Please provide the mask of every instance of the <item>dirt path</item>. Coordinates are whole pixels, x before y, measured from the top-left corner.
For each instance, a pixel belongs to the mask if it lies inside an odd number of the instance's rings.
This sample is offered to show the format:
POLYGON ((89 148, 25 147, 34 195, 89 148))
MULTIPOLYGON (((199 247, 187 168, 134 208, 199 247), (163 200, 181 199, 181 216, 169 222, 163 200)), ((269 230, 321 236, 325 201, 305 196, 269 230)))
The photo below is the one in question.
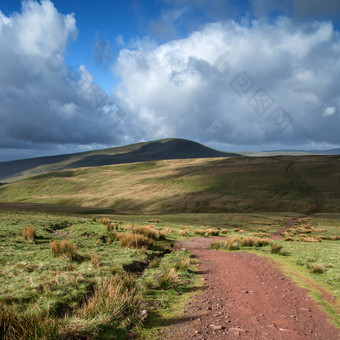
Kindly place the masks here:
POLYGON ((272 239, 277 240, 282 239, 282 238, 281 234, 283 233, 289 229, 294 226, 294 220, 290 220, 292 219, 288 220, 286 226, 276 231, 271 237, 272 239))
POLYGON ((227 252, 207 250, 211 241, 224 238, 214 237, 216 238, 198 238, 187 241, 178 242, 176 247, 189 249, 200 261, 199 269, 204 277, 206 288, 195 297, 194 301, 187 305, 185 319, 163 332, 159 339, 210 339, 246 339, 259 340, 272 339, 276 340, 281 339, 297 340, 308 339, 333 340, 340 339, 339 331, 327 321, 326 316, 307 295, 304 289, 299 288, 274 267, 264 258, 245 252, 227 252))

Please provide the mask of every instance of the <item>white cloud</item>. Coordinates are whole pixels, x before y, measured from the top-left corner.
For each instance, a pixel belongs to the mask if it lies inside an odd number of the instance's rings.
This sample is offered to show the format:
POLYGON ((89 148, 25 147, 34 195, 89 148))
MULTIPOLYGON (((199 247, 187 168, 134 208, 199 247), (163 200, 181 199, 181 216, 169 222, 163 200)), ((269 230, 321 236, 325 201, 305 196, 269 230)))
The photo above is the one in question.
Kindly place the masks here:
POLYGON ((325 117, 329 116, 333 116, 334 115, 336 111, 336 107, 334 106, 328 106, 323 112, 323 116, 325 117))
POLYGON ((231 21, 206 25, 202 30, 194 32, 186 39, 174 40, 156 47, 149 44, 145 48, 141 42, 136 49, 123 49, 114 68, 115 74, 120 77, 121 82, 114 92, 129 109, 130 116, 129 127, 133 135, 148 139, 158 136, 160 130, 164 136, 179 136, 204 141, 235 144, 261 144, 280 143, 284 145, 293 141, 297 146, 313 142, 340 143, 340 137, 338 133, 340 122, 338 118, 329 125, 319 114, 329 102, 338 102, 338 80, 340 76, 339 35, 329 22, 314 22, 298 24, 287 18, 281 17, 273 24, 266 24, 257 21, 241 24, 231 21), (260 88, 264 89, 274 101, 272 107, 262 115, 256 113, 247 101, 260 88), (243 70, 255 84, 242 98, 230 87, 230 82, 243 70), (220 65, 223 69, 223 61, 228 63, 230 70, 229 74, 219 78, 214 67, 215 63, 226 51, 230 51, 220 65), (276 111, 276 116, 270 113, 279 107, 283 108, 292 118, 291 124, 285 121, 286 128, 278 123, 284 111, 276 111))

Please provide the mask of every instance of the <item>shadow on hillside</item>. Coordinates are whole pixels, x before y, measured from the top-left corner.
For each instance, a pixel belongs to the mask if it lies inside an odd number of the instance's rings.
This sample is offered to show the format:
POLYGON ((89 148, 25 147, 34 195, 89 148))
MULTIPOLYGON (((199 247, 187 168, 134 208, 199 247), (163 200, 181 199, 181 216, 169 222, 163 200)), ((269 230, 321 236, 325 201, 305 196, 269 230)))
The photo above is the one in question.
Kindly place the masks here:
POLYGON ((50 171, 54 171, 84 167, 90 167, 138 162, 174 159, 222 157, 242 157, 241 155, 233 153, 228 153, 215 150, 193 141, 178 139, 163 142, 155 141, 141 147, 136 150, 124 153, 116 154, 109 154, 110 151, 102 150, 103 153, 91 154, 91 152, 63 155, 51 156, 20 160, 5 162, 0 162, 0 179, 7 181, 10 178, 20 177, 26 171, 45 165, 50 165, 50 171), (81 159, 63 165, 58 163, 69 161, 76 157, 81 159))

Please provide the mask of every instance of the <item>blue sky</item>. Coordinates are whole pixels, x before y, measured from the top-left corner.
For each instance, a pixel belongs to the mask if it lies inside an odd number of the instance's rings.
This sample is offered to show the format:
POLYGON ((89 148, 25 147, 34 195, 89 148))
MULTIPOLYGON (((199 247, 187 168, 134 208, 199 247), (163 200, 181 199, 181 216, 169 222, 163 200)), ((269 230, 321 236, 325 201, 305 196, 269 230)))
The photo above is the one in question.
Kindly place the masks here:
POLYGON ((336 0, 254 0, 242 1, 220 0, 171 0, 84 1, 76 0, 34 1, 0 0, 0 44, 5 47, 0 50, 0 62, 4 65, 0 77, 0 117, 3 123, 0 129, 0 161, 11 159, 80 151, 160 138, 175 137, 191 139, 226 150, 310 149, 339 147, 340 103, 339 94, 340 56, 339 28, 340 20, 340 2, 336 0), (89 102, 89 89, 96 89, 102 99, 98 104, 89 102), (64 62, 57 71, 47 65, 53 56, 64 62))

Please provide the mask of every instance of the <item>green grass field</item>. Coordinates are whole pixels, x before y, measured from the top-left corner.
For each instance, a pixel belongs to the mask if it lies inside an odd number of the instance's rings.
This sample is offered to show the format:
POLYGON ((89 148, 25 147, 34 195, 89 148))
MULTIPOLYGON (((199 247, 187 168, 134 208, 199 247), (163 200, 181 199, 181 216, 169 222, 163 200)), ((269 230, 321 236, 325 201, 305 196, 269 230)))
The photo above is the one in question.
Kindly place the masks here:
MULTIPOLYGON (((288 219, 294 219, 296 228, 308 225, 316 228, 308 236, 322 235, 328 237, 339 235, 340 217, 334 214, 318 214, 307 217, 295 213, 283 214, 176 214, 166 215, 97 215, 95 221, 92 215, 63 213, 53 213, 5 209, 0 212, 0 250, 1 254, 0 285, 0 321, 2 329, 10 329, 20 324, 32 332, 44 334, 41 339, 76 338, 80 336, 87 338, 123 338, 126 332, 132 332, 141 338, 156 338, 158 329, 170 325, 175 315, 180 315, 185 303, 201 286, 195 273, 194 261, 187 251, 170 251, 173 240, 201 236, 203 230, 207 236, 215 233, 240 239, 249 236, 267 238, 287 224, 288 219), (122 247, 120 240, 123 235, 130 235, 141 226, 146 226, 158 235, 151 246, 134 249, 122 247), (76 247, 72 255, 53 256, 50 243, 57 240, 66 241, 76 247), (114 292, 114 310, 107 310, 108 297, 103 292, 112 289, 112 281, 121 288, 114 292), (35 227, 35 241, 24 240, 23 231, 24 226, 35 227), (107 226, 101 222, 101 218, 109 218, 112 225, 107 226), (131 298, 127 298, 127 287, 134 292, 131 298)), ((283 241, 274 241, 283 246, 285 256, 270 254, 270 246, 258 248, 255 253, 273 257, 292 272, 299 274, 335 295, 340 297, 339 241, 323 240, 319 242, 287 242, 283 241), (312 272, 317 264, 322 268, 321 272, 312 272)), ((314 292, 316 297, 334 319, 336 312, 322 300, 322 296, 314 292)), ((250 246, 241 249, 254 251, 250 246)), ((299 235, 294 235, 294 240, 299 240, 299 235)), ((25 331, 28 339, 30 331, 25 331)))
POLYGON ((151 161, 147 162, 76 169, 37 175, 0 187, 0 202, 29 202, 112 209, 118 213, 135 214, 195 213, 282 212, 310 213, 315 209, 316 199, 311 192, 317 193, 320 203, 319 212, 338 212, 340 205, 340 164, 338 156, 314 156, 294 157, 285 156, 281 157, 256 158, 219 158, 151 161), (288 172, 288 166, 301 187, 296 187, 288 172))

